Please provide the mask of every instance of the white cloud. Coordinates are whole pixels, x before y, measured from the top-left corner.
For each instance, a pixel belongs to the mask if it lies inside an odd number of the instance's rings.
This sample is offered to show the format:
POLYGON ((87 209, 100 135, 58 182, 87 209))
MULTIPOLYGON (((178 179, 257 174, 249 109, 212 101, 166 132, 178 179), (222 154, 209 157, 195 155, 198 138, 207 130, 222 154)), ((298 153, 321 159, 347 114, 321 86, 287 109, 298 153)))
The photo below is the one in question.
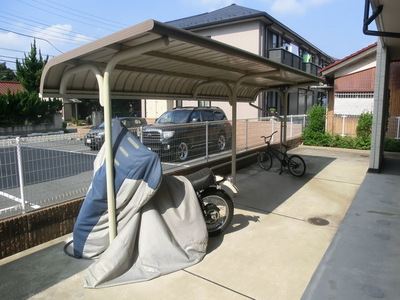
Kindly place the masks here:
MULTIPOLYGON (((275 13, 284 14, 304 14, 310 9, 314 8, 314 7, 322 5, 331 1, 333 0, 273 0, 271 4, 271 12, 275 13)), ((268 0, 268 3, 272 1, 268 0)))

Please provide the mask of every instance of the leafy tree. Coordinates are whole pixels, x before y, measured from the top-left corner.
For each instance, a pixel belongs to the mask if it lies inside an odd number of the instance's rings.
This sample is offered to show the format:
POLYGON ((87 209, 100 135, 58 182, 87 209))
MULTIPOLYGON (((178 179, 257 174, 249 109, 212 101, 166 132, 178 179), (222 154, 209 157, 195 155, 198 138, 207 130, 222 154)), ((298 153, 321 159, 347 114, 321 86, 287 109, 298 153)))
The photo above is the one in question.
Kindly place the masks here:
POLYGON ((17 71, 16 73, 18 80, 21 84, 26 90, 28 92, 33 92, 38 93, 40 84, 41 75, 44 67, 48 60, 48 55, 44 60, 41 54, 41 50, 37 51, 35 39, 33 44, 31 44, 31 49, 29 53, 24 55, 25 58, 20 63, 17 59, 16 64, 17 71))
POLYGON ((27 56, 27 53, 21 63, 17 59, 17 78, 26 91, 22 91, 12 94, 8 91, 7 95, 0 95, 0 124, 6 126, 45 122, 51 122, 53 114, 62 109, 62 101, 51 99, 45 101, 39 98, 38 94, 41 76, 44 67, 47 62, 48 58, 43 59, 41 53, 36 48, 36 43, 34 42, 31 46, 31 50, 27 56))
POLYGON ((5 81, 17 81, 17 77, 13 70, 7 68, 6 63, 0 63, 0 80, 5 81))

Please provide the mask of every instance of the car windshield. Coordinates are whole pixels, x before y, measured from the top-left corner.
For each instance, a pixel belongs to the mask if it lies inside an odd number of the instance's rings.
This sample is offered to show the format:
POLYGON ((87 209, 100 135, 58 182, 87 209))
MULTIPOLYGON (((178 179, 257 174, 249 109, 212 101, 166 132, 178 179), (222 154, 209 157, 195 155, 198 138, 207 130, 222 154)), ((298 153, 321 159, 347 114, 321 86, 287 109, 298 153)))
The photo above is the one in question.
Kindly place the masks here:
POLYGON ((161 124, 166 124, 170 123, 177 124, 182 124, 187 123, 189 115, 190 115, 191 111, 189 110, 173 110, 175 111, 170 111, 166 112, 159 117, 156 122, 156 123, 161 124))

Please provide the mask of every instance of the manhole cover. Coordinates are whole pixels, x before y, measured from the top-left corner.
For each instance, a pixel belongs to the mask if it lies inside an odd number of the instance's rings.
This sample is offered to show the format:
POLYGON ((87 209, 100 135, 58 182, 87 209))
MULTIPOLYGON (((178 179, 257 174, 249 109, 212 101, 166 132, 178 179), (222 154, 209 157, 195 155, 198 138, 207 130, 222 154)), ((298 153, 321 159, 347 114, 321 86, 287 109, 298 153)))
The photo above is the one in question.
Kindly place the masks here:
POLYGON ((316 217, 312 217, 314 218, 309 218, 307 221, 311 224, 319 226, 325 226, 329 224, 329 221, 325 219, 316 217))

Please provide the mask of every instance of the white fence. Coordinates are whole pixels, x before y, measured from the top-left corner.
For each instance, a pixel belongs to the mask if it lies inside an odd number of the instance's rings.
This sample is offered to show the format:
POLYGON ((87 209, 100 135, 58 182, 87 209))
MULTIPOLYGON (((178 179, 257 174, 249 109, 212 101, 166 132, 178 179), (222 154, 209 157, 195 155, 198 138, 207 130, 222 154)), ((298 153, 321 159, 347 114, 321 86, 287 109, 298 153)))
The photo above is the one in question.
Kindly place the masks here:
MULTIPOLYGON (((356 130, 358 123, 358 116, 352 115, 343 115, 337 114, 335 115, 327 115, 326 122, 326 132, 332 134, 338 134, 344 136, 356 136, 356 130)), ((394 116, 388 118, 386 134, 384 135, 388 138, 400 139, 400 116, 394 116)))
POLYGON ((93 170, 94 153, 90 153, 82 143, 82 136, 75 134, 61 134, 57 135, 17 138, 0 140, 0 217, 5 217, 33 210, 38 208, 84 196, 91 181, 93 170))
MULTIPOLYGON (((84 134, 72 133, 74 134, 66 134, 0 139, 0 218, 5 218, 62 202, 84 197, 91 183, 93 174, 93 163, 97 153, 84 145, 84 134)), ((261 119, 255 119, 237 120, 237 151, 244 151, 264 145, 264 141, 261 136, 270 135, 273 131, 281 131, 281 124, 277 118, 265 118, 261 119)), ((224 151, 216 151, 211 148, 199 149, 196 153, 183 162, 172 159, 162 160, 164 173, 201 162, 208 161, 223 155, 230 155, 231 151, 229 147, 224 151)), ((288 117, 287 132, 287 139, 301 135, 306 119, 305 115, 288 117)), ((199 131, 205 134, 209 131, 205 124, 203 129, 199 131)), ((279 134, 275 134, 273 142, 279 142, 279 134)))

